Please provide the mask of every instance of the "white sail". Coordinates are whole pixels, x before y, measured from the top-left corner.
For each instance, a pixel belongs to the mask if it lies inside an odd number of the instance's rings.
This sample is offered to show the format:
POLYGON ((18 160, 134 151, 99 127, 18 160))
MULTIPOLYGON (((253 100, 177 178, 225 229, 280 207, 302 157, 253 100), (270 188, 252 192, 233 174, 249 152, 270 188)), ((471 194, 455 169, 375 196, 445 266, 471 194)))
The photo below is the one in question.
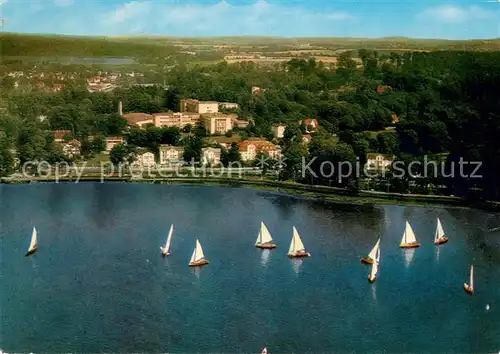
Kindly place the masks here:
POLYGON ((473 265, 471 265, 470 272, 470 284, 469 284, 472 290, 474 288, 473 281, 473 265))
POLYGON ((292 239, 289 250, 288 254, 293 254, 299 251, 304 251, 305 249, 298 232, 297 231, 294 225, 293 228, 293 234, 292 239))
POLYGON ((373 260, 376 258, 377 252, 379 250, 380 238, 379 238, 377 242, 373 248, 370 252, 368 256, 370 258, 373 260))
POLYGON ((263 222, 261 222, 261 227, 256 241, 256 245, 259 244, 268 243, 272 241, 272 238, 270 233, 267 228, 263 222))
POLYGON ((436 242, 437 240, 445 235, 444 231, 442 227, 442 225, 439 218, 437 218, 437 226, 435 234, 435 238, 434 241, 436 242))
POLYGON ((406 220, 406 226, 401 243, 404 244, 409 244, 414 243, 417 241, 413 230, 410 224, 406 220))
POLYGON ((168 253, 169 253, 170 250, 171 240, 173 233, 174 225, 172 224, 170 228, 166 243, 164 249, 165 252, 168 253))
POLYGON ((375 258, 375 261, 378 263, 380 263, 380 248, 378 248, 377 251, 375 258))
POLYGON ((33 251, 37 246, 37 232, 35 226, 33 229, 31 240, 28 251, 29 252, 33 251))
POLYGON ((373 279, 374 279, 378 271, 378 262, 376 261, 374 261, 372 265, 371 273, 370 277, 373 279))
POLYGON ((196 246, 191 257, 190 262, 191 263, 199 261, 203 259, 204 259, 204 254, 200 243, 198 239, 196 241, 196 246))

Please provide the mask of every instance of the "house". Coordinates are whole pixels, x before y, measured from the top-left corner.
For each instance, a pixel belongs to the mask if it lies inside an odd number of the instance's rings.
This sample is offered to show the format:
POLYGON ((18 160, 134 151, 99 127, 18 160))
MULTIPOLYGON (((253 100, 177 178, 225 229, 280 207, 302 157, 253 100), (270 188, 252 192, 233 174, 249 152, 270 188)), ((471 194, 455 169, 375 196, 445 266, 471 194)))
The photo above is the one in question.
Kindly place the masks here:
POLYGON ((239 128, 244 129, 249 125, 250 121, 246 120, 242 120, 237 118, 238 117, 232 117, 232 126, 235 127, 239 128))
POLYGON ((219 148, 207 147, 206 148, 202 148, 202 164, 205 165, 209 165, 213 166, 220 165, 221 153, 221 149, 219 148))
POLYGON ((182 99, 180 103, 180 112, 188 112, 201 114, 210 113, 219 113, 219 103, 215 101, 201 101, 194 99, 182 99))
POLYGON ((155 167, 156 165, 155 156, 152 152, 144 150, 145 151, 138 152, 135 162, 139 164, 143 167, 155 167))
POLYGON ((367 156, 367 161, 365 167, 368 170, 375 170, 388 169, 392 164, 394 160, 394 156, 390 155, 374 153, 368 153, 367 156))
POLYGON ((160 157, 160 163, 161 165, 165 165, 182 162, 183 160, 184 148, 180 146, 164 145, 160 145, 159 149, 160 157))
POLYGON ((252 95, 257 95, 263 92, 265 92, 265 89, 259 88, 261 87, 253 86, 252 87, 251 91, 252 95))
POLYGON ((271 128, 272 130, 272 132, 275 138, 282 138, 284 137, 284 133, 287 126, 283 124, 273 124, 271 128))
POLYGON ((304 119, 306 120, 302 120, 298 121, 299 126, 300 125, 304 124, 306 128, 306 132, 309 133, 315 132, 319 127, 319 123, 318 123, 317 119, 304 119))
POLYGON ((55 143, 62 143, 65 141, 65 137, 67 138, 72 135, 72 131, 70 130, 56 130, 54 131, 53 132, 53 138, 55 143))
POLYGON ((392 124, 396 124, 399 123, 400 119, 399 121, 399 118, 396 113, 393 113, 392 116, 392 124))
POLYGON ((177 127, 182 128, 189 124, 193 126, 200 120, 200 114, 196 113, 190 113, 168 112, 162 113, 153 113, 153 119, 155 127, 177 127))
POLYGON ((206 130, 211 134, 224 134, 228 131, 233 129, 233 119, 237 118, 237 116, 233 114, 228 115, 220 113, 214 114, 206 114, 202 115, 202 120, 204 124, 206 130))
POLYGON ((312 136, 309 134, 303 134, 302 139, 303 143, 308 144, 312 141, 312 136))
POLYGON ((154 119, 153 115, 148 114, 144 113, 129 113, 121 115, 127 120, 127 121, 130 126, 134 125, 142 128, 143 127, 149 124, 154 124, 154 119))
POLYGON ((281 157, 281 151, 280 147, 266 140, 261 139, 257 138, 251 138, 249 139, 238 143, 238 146, 242 161, 252 161, 256 159, 258 153, 263 153, 269 155, 269 157, 276 159, 281 157))
POLYGON ((224 102, 219 102, 219 108, 226 109, 239 109, 240 105, 236 103, 224 102))
POLYGON ((81 145, 80 141, 74 139, 70 141, 63 145, 62 150, 64 155, 70 158, 73 158, 81 155, 81 145))
POLYGON ((115 146, 119 144, 123 144, 124 142, 124 141, 123 137, 106 137, 106 146, 105 150, 106 152, 110 152, 113 148, 115 146))

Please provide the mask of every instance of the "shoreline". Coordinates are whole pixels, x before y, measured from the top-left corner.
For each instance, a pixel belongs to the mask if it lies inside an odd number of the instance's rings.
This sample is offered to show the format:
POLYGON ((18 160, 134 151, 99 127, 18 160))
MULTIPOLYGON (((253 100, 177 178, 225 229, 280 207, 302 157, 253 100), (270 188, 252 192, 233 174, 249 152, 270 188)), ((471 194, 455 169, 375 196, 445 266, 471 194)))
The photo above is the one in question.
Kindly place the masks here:
POLYGON ((500 212, 500 202, 486 201, 471 202, 461 197, 411 194, 390 193, 362 190, 355 193, 343 188, 315 185, 309 185, 290 182, 283 182, 255 179, 215 178, 207 177, 203 178, 189 177, 147 178, 132 178, 127 176, 102 178, 93 176, 83 176, 79 179, 68 177, 58 179, 54 178, 38 177, 13 179, 5 178, 0 178, 0 184, 62 183, 80 183, 91 182, 104 183, 117 182, 163 184, 208 185, 248 188, 284 193, 328 203, 339 204, 350 204, 362 207, 371 206, 375 204, 390 205, 400 204, 419 206, 439 205, 463 208, 474 208, 497 212, 500 212))

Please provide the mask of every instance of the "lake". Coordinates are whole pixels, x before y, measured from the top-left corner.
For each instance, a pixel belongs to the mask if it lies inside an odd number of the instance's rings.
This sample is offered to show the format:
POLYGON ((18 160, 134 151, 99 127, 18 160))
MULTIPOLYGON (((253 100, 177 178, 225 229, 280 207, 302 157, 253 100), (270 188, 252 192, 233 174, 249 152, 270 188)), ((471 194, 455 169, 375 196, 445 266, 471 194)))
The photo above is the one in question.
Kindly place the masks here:
POLYGON ((469 209, 388 205, 375 206, 371 211, 326 204, 281 194, 239 188, 119 183, 0 185, 2 331, 0 348, 8 352, 90 352, 259 353, 265 345, 271 353, 311 352, 498 353, 500 348, 500 236, 481 229, 500 225, 500 215, 469 209), (369 266, 359 263, 374 245, 381 236, 381 263, 376 283, 368 284, 369 266), (286 258, 294 224, 312 258, 296 261, 286 258), (265 222, 278 247, 270 252, 253 247, 261 220, 265 222), (410 222, 422 247, 410 251, 398 248, 406 219, 410 222), (199 269, 188 268, 188 263, 198 237, 211 264, 199 269), (450 242, 440 247, 433 246, 436 217, 440 218, 450 242), (475 266, 475 294, 471 297, 462 290, 472 262, 475 266), (34 225, 38 231, 39 251, 34 256, 24 257, 34 225), (175 224, 170 257, 161 258, 160 247, 164 243, 171 223, 175 224))

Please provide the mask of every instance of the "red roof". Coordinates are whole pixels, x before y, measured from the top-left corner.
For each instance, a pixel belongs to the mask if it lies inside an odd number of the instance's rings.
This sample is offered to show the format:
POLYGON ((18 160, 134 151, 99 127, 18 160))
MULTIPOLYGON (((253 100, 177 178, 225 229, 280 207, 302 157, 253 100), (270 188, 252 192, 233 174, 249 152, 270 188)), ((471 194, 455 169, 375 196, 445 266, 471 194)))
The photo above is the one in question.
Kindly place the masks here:
POLYGON ((316 128, 320 125, 319 124, 317 120, 318 119, 306 119, 302 121, 299 121, 299 124, 304 124, 306 127, 311 126, 314 128, 316 128))
POLYGON ((257 151, 272 151, 277 150, 277 146, 272 143, 266 140, 258 139, 259 140, 255 139, 250 140, 247 140, 239 142, 238 145, 239 151, 243 151, 243 152, 248 150, 248 146, 253 145, 254 145, 257 151))
POLYGON ((53 132, 54 136, 54 140, 61 140, 67 135, 73 134, 71 130, 56 130, 53 132))
POLYGON ((153 116, 149 114, 143 113, 126 113, 128 114, 124 114, 123 116, 127 121, 129 125, 134 125, 142 121, 153 120, 153 116))

